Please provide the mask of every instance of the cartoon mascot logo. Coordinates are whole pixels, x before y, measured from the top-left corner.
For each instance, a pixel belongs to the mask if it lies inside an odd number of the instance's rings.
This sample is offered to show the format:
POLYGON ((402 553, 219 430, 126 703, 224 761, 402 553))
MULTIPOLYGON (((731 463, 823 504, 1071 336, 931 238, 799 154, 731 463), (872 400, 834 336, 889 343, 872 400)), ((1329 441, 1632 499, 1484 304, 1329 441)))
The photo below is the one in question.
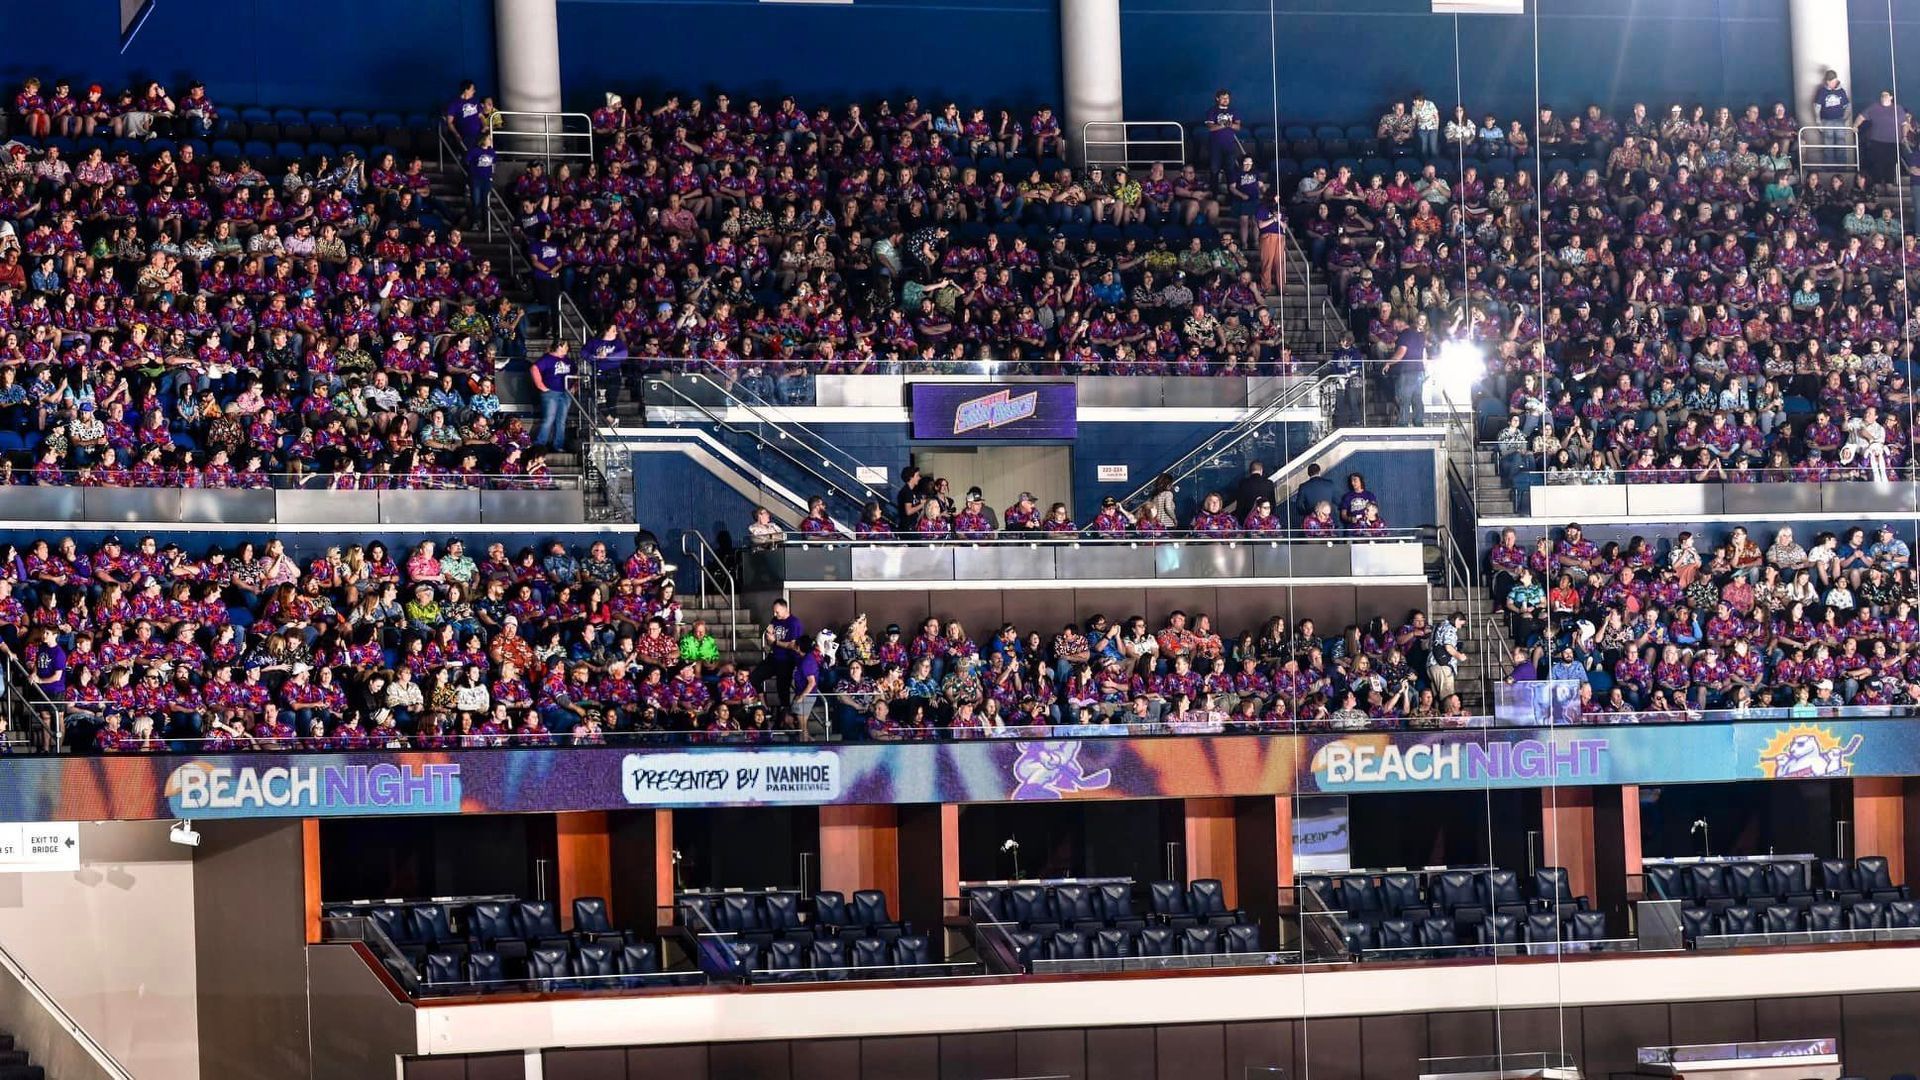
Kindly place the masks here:
POLYGON ((1863 736, 1856 733, 1844 741, 1828 728, 1797 726, 1780 730, 1761 751, 1759 764, 1763 773, 1774 779, 1821 778, 1852 775, 1853 759, 1863 743, 1863 736))
POLYGON ((1089 774, 1078 759, 1081 748, 1079 740, 1018 741, 1018 757, 1010 769, 1017 786, 1010 797, 1015 800, 1055 800, 1077 792, 1105 790, 1111 782, 1111 770, 1103 769, 1089 774))

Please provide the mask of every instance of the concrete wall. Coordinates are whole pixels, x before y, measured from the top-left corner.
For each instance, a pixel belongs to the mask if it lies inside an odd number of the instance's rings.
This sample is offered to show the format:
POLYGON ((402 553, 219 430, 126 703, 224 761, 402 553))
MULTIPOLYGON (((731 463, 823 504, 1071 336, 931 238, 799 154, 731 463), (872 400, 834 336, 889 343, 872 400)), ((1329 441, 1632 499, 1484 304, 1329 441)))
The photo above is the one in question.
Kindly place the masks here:
MULTIPOLYGON (((157 821, 81 824, 81 869, 73 873, 0 874, 0 943, 44 990, 111 1054, 141 1080, 192 1080, 200 1075, 197 1032, 194 901, 194 871, 190 849, 167 843, 165 824, 157 821)), ((85 1076, 62 1071, 57 1076, 85 1076)))

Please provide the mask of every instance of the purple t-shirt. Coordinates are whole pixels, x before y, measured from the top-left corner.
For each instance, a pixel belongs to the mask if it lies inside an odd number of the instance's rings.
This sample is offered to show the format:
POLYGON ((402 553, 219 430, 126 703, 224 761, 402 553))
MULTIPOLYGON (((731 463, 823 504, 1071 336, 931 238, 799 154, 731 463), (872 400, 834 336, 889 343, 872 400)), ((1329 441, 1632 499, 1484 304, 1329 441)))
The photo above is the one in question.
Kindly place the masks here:
POLYGON ((464 142, 471 142, 478 137, 482 130, 480 102, 477 97, 468 99, 456 97, 447 107, 446 114, 452 121, 456 130, 464 142))
POLYGON ((566 377, 570 374, 572 365, 568 359, 552 353, 546 353, 535 364, 547 392, 563 392, 566 388, 566 377))

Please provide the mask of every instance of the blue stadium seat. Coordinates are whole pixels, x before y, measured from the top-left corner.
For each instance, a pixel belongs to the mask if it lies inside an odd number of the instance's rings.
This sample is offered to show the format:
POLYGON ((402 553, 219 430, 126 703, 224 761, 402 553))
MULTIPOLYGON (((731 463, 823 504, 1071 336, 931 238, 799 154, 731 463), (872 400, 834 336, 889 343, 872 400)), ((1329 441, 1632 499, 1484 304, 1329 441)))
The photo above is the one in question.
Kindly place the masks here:
POLYGON ((424 981, 428 984, 453 984, 465 982, 464 957, 459 952, 433 952, 427 956, 423 974, 424 981))
POLYGON ((500 955, 490 951, 478 951, 469 954, 467 958, 467 982, 479 984, 496 984, 505 981, 504 963, 500 955))
POLYGON ((302 158, 306 152, 303 144, 291 141, 282 141, 273 146, 273 156, 285 160, 294 160, 302 158))

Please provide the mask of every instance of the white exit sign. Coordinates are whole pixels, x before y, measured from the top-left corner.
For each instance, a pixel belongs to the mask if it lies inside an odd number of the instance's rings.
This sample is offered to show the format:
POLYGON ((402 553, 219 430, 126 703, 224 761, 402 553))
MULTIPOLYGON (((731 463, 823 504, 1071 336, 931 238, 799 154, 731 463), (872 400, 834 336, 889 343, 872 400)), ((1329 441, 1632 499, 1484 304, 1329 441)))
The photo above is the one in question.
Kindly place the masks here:
POLYGON ((80 861, 77 822, 41 822, 37 823, 0 823, 0 873, 73 871, 79 868, 80 861))

